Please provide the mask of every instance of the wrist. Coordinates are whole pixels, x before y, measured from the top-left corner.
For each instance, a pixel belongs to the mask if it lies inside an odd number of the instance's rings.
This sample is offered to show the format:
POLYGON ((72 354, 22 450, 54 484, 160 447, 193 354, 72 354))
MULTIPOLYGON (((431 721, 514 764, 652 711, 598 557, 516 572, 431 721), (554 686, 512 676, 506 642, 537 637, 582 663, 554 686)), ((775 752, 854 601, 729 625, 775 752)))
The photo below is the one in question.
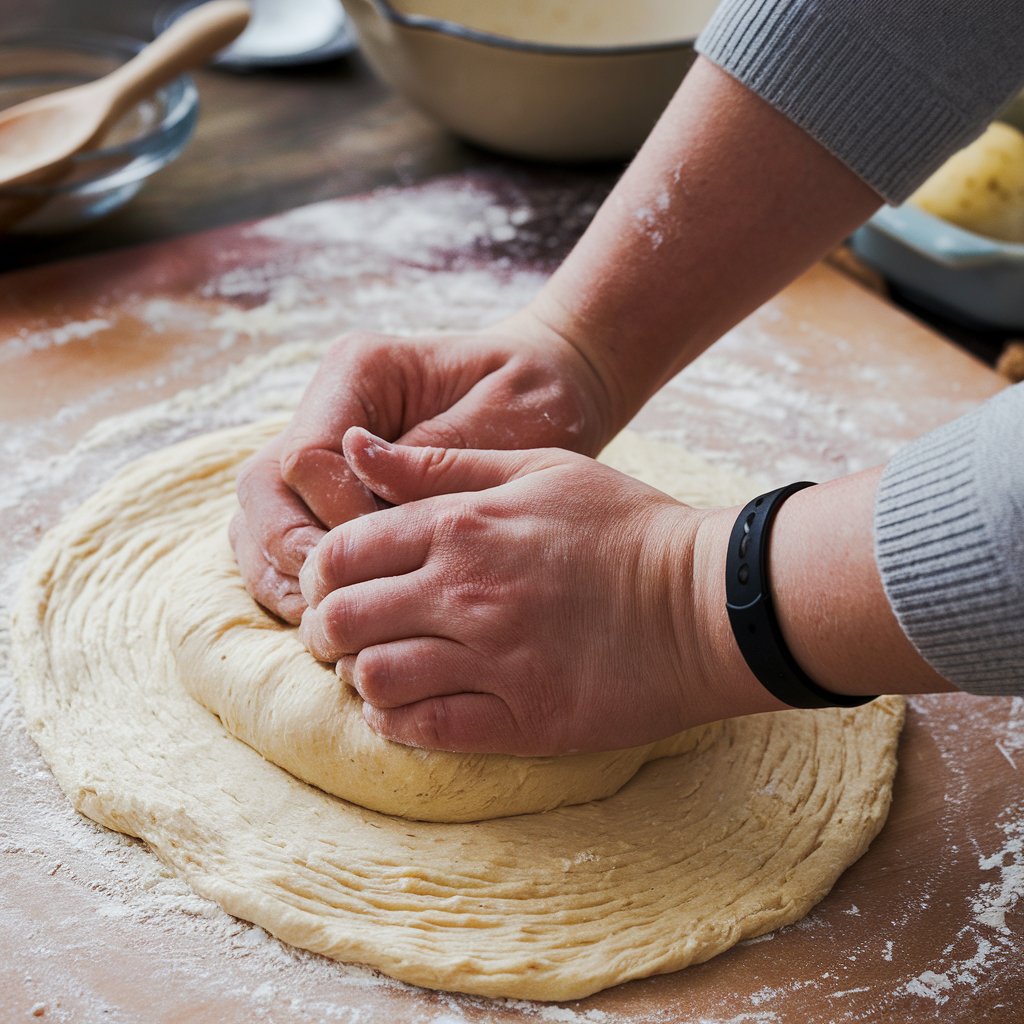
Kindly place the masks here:
POLYGON ((648 387, 642 378, 642 368, 635 352, 623 347, 624 334, 612 325, 590 323, 557 295, 549 285, 521 312, 538 330, 557 337, 571 354, 571 362, 583 371, 593 392, 607 412, 609 427, 607 442, 626 425, 656 389, 658 384, 648 387))
POLYGON ((684 709, 685 717, 694 723, 783 709, 787 707, 767 691, 749 669, 734 639, 726 607, 725 578, 727 545, 733 524, 739 511, 738 507, 697 510, 679 506, 687 519, 686 527, 677 528, 672 541, 674 552, 669 558, 675 575, 671 589, 674 627, 673 639, 680 649, 678 660, 683 669, 680 680, 680 697, 689 707, 684 709))
POLYGON ((572 392, 572 400, 582 413, 587 443, 577 450, 594 456, 626 425, 633 412, 627 409, 621 388, 605 363, 568 331, 563 330, 558 318, 548 318, 534 302, 497 324, 494 329, 534 348, 543 361, 556 361, 559 378, 572 392))
POLYGON ((788 648, 802 669, 823 688, 840 694, 923 693, 955 689, 928 665, 905 636, 885 595, 874 554, 874 504, 880 468, 849 476, 796 493, 781 506, 773 528, 769 553, 769 574, 778 622, 788 648))

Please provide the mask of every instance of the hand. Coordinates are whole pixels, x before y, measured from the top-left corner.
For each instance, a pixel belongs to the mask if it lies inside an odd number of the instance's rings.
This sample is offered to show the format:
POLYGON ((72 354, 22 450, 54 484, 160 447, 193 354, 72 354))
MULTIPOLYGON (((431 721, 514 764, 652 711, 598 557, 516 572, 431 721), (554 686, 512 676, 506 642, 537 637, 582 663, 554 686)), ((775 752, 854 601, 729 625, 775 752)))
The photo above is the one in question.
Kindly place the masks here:
POLYGON ((439 749, 537 755, 619 748, 651 741, 730 713, 771 708, 772 702, 731 709, 700 642, 704 632, 692 582, 695 543, 704 514, 584 456, 557 450, 519 452, 473 451, 391 445, 360 429, 350 429, 343 440, 347 464, 366 488, 395 506, 346 523, 326 535, 301 569, 302 592, 309 605, 301 624, 301 638, 318 659, 338 662, 338 673, 361 693, 366 721, 382 736, 404 744, 439 749))
POLYGON ((287 430, 253 457, 239 475, 238 492, 241 508, 231 523, 230 537, 246 587, 258 602, 287 621, 297 624, 306 606, 296 579, 306 556, 327 530, 380 507, 378 502, 350 470, 341 451, 341 437, 354 424, 402 444, 501 449, 553 446, 594 454, 621 425, 608 388, 580 350, 526 311, 491 330, 474 334, 411 338, 363 334, 346 336, 331 346, 287 430))

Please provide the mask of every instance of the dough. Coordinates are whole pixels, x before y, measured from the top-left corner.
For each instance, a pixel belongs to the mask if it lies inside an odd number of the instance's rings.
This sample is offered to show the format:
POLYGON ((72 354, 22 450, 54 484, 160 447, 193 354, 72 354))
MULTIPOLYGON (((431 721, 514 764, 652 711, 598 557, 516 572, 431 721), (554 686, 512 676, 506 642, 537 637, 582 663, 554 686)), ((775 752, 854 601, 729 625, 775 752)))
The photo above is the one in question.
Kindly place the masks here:
MULTIPOLYGON (((30 730, 72 804, 101 824, 141 838, 199 893, 290 943, 337 959, 368 964, 405 981, 440 989, 539 999, 575 999, 616 983, 704 961, 738 942, 801 918, 865 850, 887 814, 904 703, 887 697, 860 709, 781 713, 735 720, 687 733, 679 755, 649 762, 606 799, 474 823, 415 822, 359 807, 299 780, 238 739, 184 690, 179 673, 239 730, 249 729, 299 763, 317 765, 316 747, 301 753, 308 712, 329 697, 319 681, 313 705, 304 707, 255 662, 225 668, 219 681, 197 681, 180 606, 182 588, 205 600, 185 579, 197 562, 219 556, 236 465, 279 427, 274 423, 210 434, 150 456, 129 467, 47 535, 26 571, 13 626, 15 668, 30 730), (185 642, 180 664, 168 635, 185 642)), ((511 759, 448 758, 393 749, 343 722, 343 686, 334 681, 335 721, 314 740, 352 741, 393 783, 403 772, 416 775, 399 799, 420 791, 437 806, 464 807, 478 779, 494 800, 505 799, 499 782, 511 759)), ((617 789, 623 754, 605 755, 617 778, 601 778, 600 759, 573 759, 569 769, 541 758, 532 770, 518 764, 513 785, 539 771, 548 781, 526 784, 548 804, 617 789)), ((224 631, 286 648, 281 630, 246 612, 240 624, 233 609, 220 612, 224 631)), ((231 591, 230 566, 214 560, 207 576, 216 593, 231 591)), ((370 792, 370 776, 361 764, 351 792, 370 792)), ((340 779, 345 752, 332 751, 332 774, 340 779)))
MULTIPOLYGON (((607 753, 541 758, 451 754, 418 750, 383 741, 365 725, 360 712, 361 700, 351 688, 340 683, 332 667, 316 661, 302 645, 296 632, 262 610, 245 591, 227 537, 227 523, 237 506, 231 481, 233 465, 227 463, 219 495, 204 504, 204 537, 180 549, 166 614, 168 636, 182 686, 219 717, 230 732, 297 777, 338 796, 375 810, 421 820, 469 821, 534 812, 609 796, 620 789, 646 761, 690 750, 709 729, 690 731, 650 745, 607 753)), ((686 457, 672 449, 657 461, 658 445, 624 433, 603 454, 606 461, 665 490, 672 486, 658 466, 686 465, 686 457)), ((750 495, 747 484, 722 472, 715 477, 719 495, 731 493, 739 501, 750 495)), ((677 472, 674 480, 686 479, 686 473, 677 472)), ((690 500, 707 498, 696 492, 690 500)))
POLYGON ((1024 243, 1024 133, 1009 124, 994 122, 970 145, 956 153, 913 194, 909 201, 932 214, 975 233, 1010 242, 1024 243))

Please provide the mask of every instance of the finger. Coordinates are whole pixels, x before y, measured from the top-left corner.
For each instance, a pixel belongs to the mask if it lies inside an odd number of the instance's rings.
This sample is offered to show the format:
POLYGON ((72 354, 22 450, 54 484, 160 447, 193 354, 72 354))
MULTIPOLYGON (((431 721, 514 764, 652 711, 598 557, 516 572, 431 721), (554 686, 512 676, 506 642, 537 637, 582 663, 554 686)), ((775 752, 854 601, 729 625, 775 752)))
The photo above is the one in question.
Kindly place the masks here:
POLYGON ((278 440, 260 451, 244 464, 237 478, 236 489, 250 536, 261 550, 264 560, 270 562, 279 573, 296 578, 307 556, 325 532, 310 510, 281 477, 279 460, 280 444, 278 440))
POLYGON ((493 450, 525 449, 549 447, 555 437, 564 438, 563 445, 574 450, 583 442, 583 422, 579 415, 572 416, 566 409, 572 407, 555 382, 541 388, 534 380, 524 380, 499 371, 483 377, 461 398, 447 409, 414 425, 394 442, 402 445, 493 450))
POLYGON ((364 648, 356 656, 347 656, 339 660, 337 670, 339 677, 351 684, 365 701, 379 708, 395 708, 434 697, 476 691, 483 678, 479 656, 459 642, 440 637, 417 637, 364 648))
POLYGON ((437 697, 396 708, 380 708, 366 702, 363 706, 363 715, 371 729, 388 740, 412 747, 469 753, 507 753, 530 752, 508 707, 500 698, 492 694, 462 693, 454 695, 437 697))
POLYGON ((357 426, 346 431, 343 447, 350 465, 369 489, 393 504, 400 504, 436 495, 481 490, 497 486, 532 472, 556 465, 566 457, 566 453, 553 449, 522 451, 489 451, 393 445, 357 426))
POLYGON ((332 527, 373 510, 378 506, 348 467, 341 453, 341 440, 346 429, 355 423, 394 436, 400 431, 404 387, 394 385, 401 377, 395 341, 384 347, 373 335, 353 334, 334 342, 308 386, 284 436, 281 457, 282 476, 325 526, 332 527))
POLYGON ((300 589, 309 605, 315 609, 331 591, 379 578, 401 576, 414 571, 423 565, 428 555, 433 534, 434 522, 425 509, 381 509, 381 511, 346 523, 327 534, 307 559, 299 575, 300 589))
POLYGON ((297 579, 280 573, 266 558, 260 546, 249 531, 242 513, 237 513, 230 523, 229 536, 246 590, 260 605, 289 623, 298 624, 307 604, 299 592, 297 579))
POLYGON ((406 576, 365 582, 333 591, 314 609, 309 609, 303 614, 300 629, 300 637, 307 648, 319 661, 336 662, 345 655, 356 653, 367 647, 404 638, 431 635, 436 627, 436 610, 432 604, 424 600, 425 586, 419 573, 412 573, 406 576))
POLYGON ((332 528, 357 517, 375 511, 380 507, 373 495, 353 472, 340 451, 311 447, 287 447, 282 456, 280 466, 282 479, 312 512, 320 523, 332 528))

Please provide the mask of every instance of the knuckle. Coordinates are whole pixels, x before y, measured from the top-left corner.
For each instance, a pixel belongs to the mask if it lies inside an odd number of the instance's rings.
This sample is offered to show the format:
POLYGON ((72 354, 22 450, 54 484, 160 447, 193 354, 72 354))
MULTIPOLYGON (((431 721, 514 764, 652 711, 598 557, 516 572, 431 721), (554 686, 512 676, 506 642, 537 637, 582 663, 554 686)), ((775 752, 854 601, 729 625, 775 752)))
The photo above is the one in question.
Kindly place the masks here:
POLYGON ((329 346, 325 354, 325 359, 333 363, 346 362, 361 356, 366 349, 377 346, 382 339, 381 335, 367 331, 352 331, 344 334, 335 339, 329 346))
POLYGON ((258 455, 249 457, 241 466, 236 477, 236 493, 241 504, 245 505, 253 496, 253 492, 259 488, 260 476, 260 463, 258 455))
POLYGON ((318 610, 324 634, 332 644, 344 653, 355 653, 357 649, 353 643, 356 621, 356 613, 351 601, 340 592, 335 592, 327 601, 322 602, 318 610))
POLYGON ((280 468, 281 476, 285 483, 293 489, 309 477, 314 469, 317 458, 318 449, 307 447, 297 446, 283 452, 280 461, 280 468))
POLYGON ((414 741, 420 746, 431 749, 443 749, 446 745, 450 717, 447 710, 446 702, 440 698, 424 702, 416 707, 413 720, 414 741))
POLYGON ((356 688, 362 697, 370 704, 387 706, 391 688, 391 676, 389 660, 386 656, 370 651, 362 651, 357 658, 353 678, 356 688))
POLYGON ((441 511, 437 519, 436 528, 439 539, 445 544, 457 549, 469 539, 486 530, 486 521, 476 504, 466 500, 453 500, 441 511))
POLYGON ((468 578, 464 576, 453 581, 448 588, 451 601, 458 608, 464 612, 492 608, 500 599, 503 603, 507 593, 507 587, 503 587, 494 575, 478 572, 468 578))
POLYGON ((416 469, 421 478, 437 482, 442 481, 455 469, 460 453, 450 447, 427 447, 419 450, 417 454, 416 469))
POLYGON ((450 421, 438 418, 425 426, 431 439, 431 443, 441 449, 464 449, 474 447, 462 428, 450 421))

